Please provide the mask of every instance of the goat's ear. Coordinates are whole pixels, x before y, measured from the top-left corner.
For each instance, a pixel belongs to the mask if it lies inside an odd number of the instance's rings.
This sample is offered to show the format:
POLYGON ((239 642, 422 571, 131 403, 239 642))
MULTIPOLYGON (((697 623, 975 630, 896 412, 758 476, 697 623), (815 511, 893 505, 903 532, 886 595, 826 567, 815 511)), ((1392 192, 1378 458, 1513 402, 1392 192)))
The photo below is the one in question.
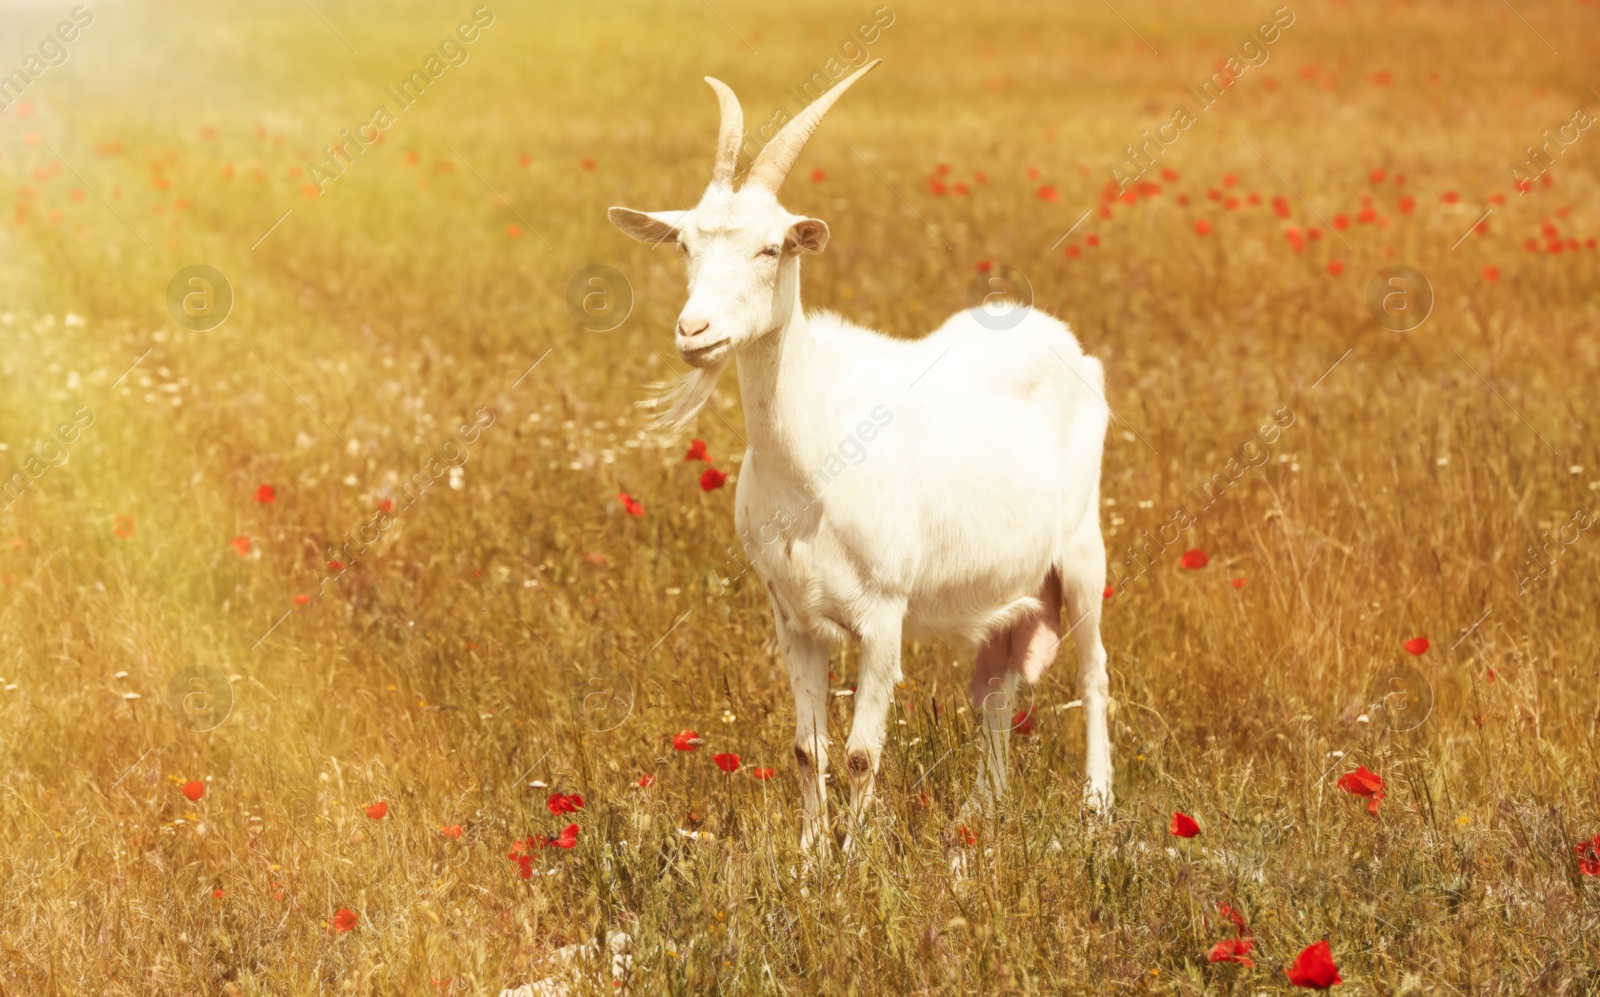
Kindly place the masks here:
POLYGON ((608 211, 608 219, 622 231, 639 241, 655 244, 667 241, 677 242, 678 238, 677 223, 685 213, 681 211, 643 212, 623 207, 611 207, 608 211))
POLYGON ((790 246, 809 253, 821 253, 829 238, 828 226, 821 219, 808 218, 797 222, 790 227, 787 233, 787 241, 790 246))

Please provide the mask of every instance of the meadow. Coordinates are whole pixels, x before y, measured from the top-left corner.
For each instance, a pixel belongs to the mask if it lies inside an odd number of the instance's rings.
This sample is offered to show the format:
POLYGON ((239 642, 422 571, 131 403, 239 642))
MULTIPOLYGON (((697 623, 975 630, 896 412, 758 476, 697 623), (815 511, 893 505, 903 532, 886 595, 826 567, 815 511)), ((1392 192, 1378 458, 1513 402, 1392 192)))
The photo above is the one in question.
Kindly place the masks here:
MULTIPOLYGON (((22 69, 0 120, 0 995, 490 994, 532 983, 550 992, 873 994, 1286 994, 1299 953, 1325 940, 1346 994, 1600 994, 1600 573, 1600 465, 1594 387, 1600 372, 1595 128, 1600 4, 1471 0, 1250 4, 1132 0, 1068 5, 860 2, 555 5, 131 0, 83 8, 11 0, 0 17, 0 73, 22 69), (686 437, 661 437, 637 402, 687 369, 670 344, 685 285, 678 251, 633 243, 606 222, 606 207, 688 208, 705 188, 717 129, 710 74, 739 92, 751 130, 798 106, 806 80, 865 53, 885 61, 832 110, 783 190, 786 208, 827 220, 833 240, 804 266, 803 299, 899 337, 921 336, 968 303, 973 279, 1015 272, 1105 365, 1112 419, 1102 480, 1117 807, 1103 820, 1081 808, 1083 737, 1070 648, 1029 695, 1012 740, 1013 793, 992 811, 967 806, 977 762, 967 648, 909 643, 872 821, 849 854, 801 853, 790 692, 759 578, 743 569, 731 502, 745 440, 732 375, 686 437), (571 955, 625 934, 624 960, 571 955), (573 280, 598 265, 621 276, 603 287, 573 280)), ((833 663, 834 746, 844 744, 855 661, 833 663)))

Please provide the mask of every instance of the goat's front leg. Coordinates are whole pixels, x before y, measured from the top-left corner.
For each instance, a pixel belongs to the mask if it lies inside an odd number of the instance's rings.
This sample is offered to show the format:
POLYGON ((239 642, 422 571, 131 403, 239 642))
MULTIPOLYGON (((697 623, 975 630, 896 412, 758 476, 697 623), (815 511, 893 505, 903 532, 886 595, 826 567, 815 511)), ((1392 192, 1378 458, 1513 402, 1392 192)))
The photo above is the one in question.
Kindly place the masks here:
POLYGON ((825 777, 828 768, 827 699, 828 671, 828 648, 811 636, 793 631, 780 622, 778 626, 780 648, 789 671, 796 712, 795 754, 803 804, 801 845, 806 851, 819 844, 825 851, 831 840, 828 822, 825 777))
POLYGON ((900 655, 904 605, 883 607, 870 615, 862 629, 860 658, 852 729, 847 745, 847 763, 851 787, 851 812, 859 820, 872 797, 874 781, 881 759, 889 710, 894 698, 894 690, 901 677, 900 655))

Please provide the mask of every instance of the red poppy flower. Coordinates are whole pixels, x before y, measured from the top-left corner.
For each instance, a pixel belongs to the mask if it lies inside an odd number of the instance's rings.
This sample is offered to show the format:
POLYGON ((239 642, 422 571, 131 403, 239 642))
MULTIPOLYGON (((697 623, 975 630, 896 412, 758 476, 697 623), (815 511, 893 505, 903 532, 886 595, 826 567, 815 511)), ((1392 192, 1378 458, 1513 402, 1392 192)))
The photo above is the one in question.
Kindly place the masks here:
POLYGON ((1197 220, 1194 224, 1194 230, 1197 235, 1202 236, 1209 235, 1212 230, 1212 227, 1208 220, 1202 218, 1197 220))
POLYGON ((1592 840, 1583 842, 1573 847, 1578 858, 1578 864, 1581 874, 1592 877, 1600 876, 1600 834, 1592 840))
POLYGON ((395 507, 394 499, 388 498, 384 498, 377 503, 377 507, 381 512, 388 513, 392 513, 395 507))
POLYGON ((1363 766, 1358 766, 1358 770, 1342 775, 1337 782, 1338 787, 1352 794, 1368 799, 1368 813, 1374 816, 1378 815, 1379 805, 1385 797, 1383 779, 1363 766))
POLYGON ((946 186, 944 182, 934 177, 928 177, 927 182, 928 192, 934 196, 943 196, 946 192, 946 186))
POLYGON ((986 174, 982 171, 974 171, 973 178, 974 182, 978 184, 987 184, 987 179, 986 174))
POLYGON ((772 768, 757 767, 752 770, 752 775, 755 779, 764 781, 769 780, 774 776, 775 772, 772 768))
POLYGON ((1327 266, 1327 271, 1330 275, 1337 276, 1343 273, 1344 265, 1341 261, 1335 260, 1329 262, 1327 266))
POLYGON ((1206 552, 1198 548, 1187 550, 1180 558, 1179 565, 1182 569, 1193 570, 1199 570, 1205 568, 1209 563, 1209 557, 1206 552))
POLYGON ((558 793, 548 796, 547 807, 553 815, 559 815, 567 813, 574 813, 584 808, 584 802, 582 796, 578 794, 564 795, 558 793))
POLYGON ((1051 185, 1043 185, 1037 189, 1036 196, 1040 199, 1048 203, 1056 203, 1059 199, 1059 195, 1056 189, 1051 185))
POLYGON ((580 161, 580 167, 585 171, 594 172, 597 168, 597 163, 591 158, 585 158, 580 161))
POLYGON ((1485 266, 1482 271, 1482 277, 1485 282, 1492 283, 1498 282, 1500 278, 1500 271, 1498 267, 1490 266, 1485 266))
POLYGON ((724 487, 727 477, 725 473, 711 466, 700 475, 699 484, 702 490, 708 492, 724 487))
POLYGON ((1425 637, 1415 637, 1404 642, 1404 647, 1406 651, 1413 655, 1420 655, 1426 652, 1430 646, 1429 640, 1425 637))
POLYGON ((704 440, 697 438, 691 440, 690 446, 684 457, 684 462, 698 461, 711 462, 707 450, 707 445, 704 440))
POLYGON ((1385 86, 1390 85, 1393 81, 1393 76, 1388 70, 1380 70, 1373 73, 1369 76, 1369 84, 1376 86, 1385 86))
POLYGON ((275 488, 269 484, 261 484, 256 490, 254 494, 255 501, 260 504, 270 504, 274 502, 276 497, 275 488))
POLYGON ((1114 597, 1114 588, 1108 584, 1103 590, 1103 599, 1108 600, 1114 597))
POLYGON ((1282 218, 1286 218, 1290 217, 1291 210, 1287 199, 1281 196, 1275 196, 1272 200, 1271 205, 1273 210, 1276 215, 1282 218))
POLYGON ((388 811, 388 804, 384 801, 378 801, 366 807, 365 810, 366 815, 371 819, 377 820, 385 817, 388 811))
POLYGON ((530 166, 534 159, 534 158, 531 154, 525 153, 520 153, 518 156, 518 164, 524 167, 530 166))
POLYGON ((1238 577, 1231 580, 1230 584, 1236 589, 1241 589, 1247 584, 1247 579, 1243 577, 1238 577))
POLYGON ((513 841, 510 852, 506 857, 519 866, 521 878, 526 879, 531 878, 533 858, 532 851, 537 847, 536 840, 531 836, 526 839, 513 841))
POLYGON ((740 766, 740 759, 737 754, 729 753, 720 753, 713 756, 713 760, 717 767, 730 774, 736 772, 740 766))
POLYGON ((307 605, 312 597, 308 594, 301 593, 293 596, 293 602, 297 605, 307 605))
POLYGON ((822 182, 826 177, 825 171, 820 168, 815 168, 811 171, 810 178, 811 182, 816 183, 822 182))
POLYGON ((1458 194, 1453 191, 1446 191, 1442 197, 1442 202, 1446 204, 1453 204, 1458 203, 1460 199, 1458 194))
POLYGON ((508 223, 505 230, 507 236, 511 238, 518 238, 522 235, 522 230, 520 226, 514 223, 508 223))
POLYGON ((965 183, 961 182, 956 182, 951 185, 951 193, 957 196, 965 196, 969 189, 965 183))
POLYGON ((336 913, 333 919, 332 925, 337 932, 346 932, 354 929, 359 921, 359 914, 346 908, 341 908, 336 913))
POLYGON ((1168 167, 1163 167, 1161 174, 1164 181, 1169 182, 1176 182, 1179 178, 1179 173, 1174 168, 1168 167))
POLYGON ((333 559, 327 562, 328 571, 336 573, 344 570, 345 565, 339 559, 333 559))
POLYGON ((1332 221, 1333 228, 1343 231, 1349 228, 1349 221, 1348 216, 1341 214, 1337 214, 1332 221))
POLYGON ((1100 246, 1101 240, 1098 234, 1091 234, 1086 237, 1085 244, 1092 248, 1096 248, 1100 246))
POLYGON ((575 847, 580 829, 578 825, 574 823, 566 826, 558 836, 546 838, 545 843, 546 847, 556 847, 569 850, 575 847))
POLYGON ((193 802, 200 800, 204 794, 206 788, 204 782, 196 780, 184 783, 180 788, 180 792, 188 799, 193 802))
POLYGON ((224 891, 221 889, 214 889, 212 895, 214 899, 222 899, 224 895, 224 891))
POLYGON ((1026 173, 1029 179, 1038 179, 1042 173, 1037 167, 1031 166, 1027 168, 1026 173))
POLYGON ((1251 932, 1242 914, 1227 904, 1218 902, 1217 906, 1220 916, 1225 920, 1233 924, 1238 932, 1243 935, 1250 935, 1251 932))
POLYGON ((1343 982, 1333 961, 1329 944, 1325 939, 1303 949, 1286 973, 1289 979, 1294 985, 1307 988, 1324 989, 1343 982))
POLYGON ((976 265, 976 271, 980 273, 987 273, 991 271, 993 267, 992 262, 988 260, 981 260, 976 265))
POLYGON ((969 830, 964 824, 957 829, 957 835, 966 845, 971 846, 976 844, 978 840, 978 836, 976 832, 969 830))
POLYGON ((122 540, 131 537, 135 533, 134 520, 133 516, 116 516, 114 520, 114 535, 122 540))
POLYGON ((1174 836, 1185 838, 1192 838, 1200 834, 1200 826, 1193 818, 1181 812, 1174 812, 1170 822, 1170 833, 1174 836))
POLYGON ((674 736, 672 742, 675 749, 681 751, 692 751, 702 743, 698 733, 692 730, 684 730, 674 736))
POLYGON ((644 505, 625 492, 621 492, 618 497, 619 502, 623 507, 628 515, 638 518, 642 518, 645 513, 644 505))
POLYGON ((1213 947, 1208 955, 1208 961, 1215 963, 1220 962, 1233 962, 1246 967, 1254 967, 1254 962, 1246 956, 1254 948, 1254 943, 1251 939, 1240 938, 1219 940, 1213 947))
POLYGON ((656 776, 652 774, 647 773, 641 775, 636 781, 636 785, 641 788, 648 788, 654 784, 656 780, 656 776))
POLYGON ((452 841, 459 840, 462 834, 462 827, 457 823, 452 825, 445 825, 440 828, 440 835, 452 841))
POLYGON ((1032 708, 1030 707, 1016 712, 1011 719, 1011 730, 1023 736, 1032 735, 1037 725, 1032 708))
POLYGON ((230 541, 231 545, 240 557, 248 556, 251 550, 251 542, 249 536, 241 534, 235 537, 230 541))
POLYGON ((1232 173, 1222 176, 1222 183, 1224 187, 1234 187, 1237 183, 1237 177, 1232 173))

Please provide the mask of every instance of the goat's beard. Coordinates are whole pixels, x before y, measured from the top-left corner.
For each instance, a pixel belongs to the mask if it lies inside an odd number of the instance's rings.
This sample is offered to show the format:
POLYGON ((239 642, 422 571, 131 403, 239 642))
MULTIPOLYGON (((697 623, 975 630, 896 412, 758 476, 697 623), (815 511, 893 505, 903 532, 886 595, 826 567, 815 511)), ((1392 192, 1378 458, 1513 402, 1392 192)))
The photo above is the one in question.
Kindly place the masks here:
POLYGON ((651 427, 661 435, 676 436, 687 430, 710 398, 721 374, 729 362, 725 359, 707 367, 694 369, 675 383, 655 382, 647 385, 651 397, 639 403, 641 407, 657 411, 651 427))

